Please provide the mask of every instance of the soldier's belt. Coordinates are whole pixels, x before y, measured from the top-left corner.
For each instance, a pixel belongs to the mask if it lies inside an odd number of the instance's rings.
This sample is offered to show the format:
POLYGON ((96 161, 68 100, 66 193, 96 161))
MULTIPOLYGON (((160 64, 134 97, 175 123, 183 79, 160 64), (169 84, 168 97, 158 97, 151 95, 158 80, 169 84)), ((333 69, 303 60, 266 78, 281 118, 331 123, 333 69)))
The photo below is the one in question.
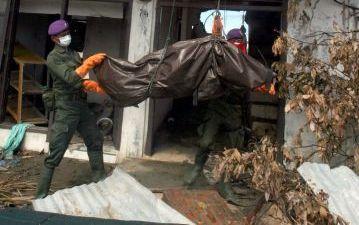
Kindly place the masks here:
POLYGON ((86 97, 87 97, 86 93, 74 93, 76 94, 66 95, 56 95, 55 98, 56 100, 71 101, 86 101, 86 97))

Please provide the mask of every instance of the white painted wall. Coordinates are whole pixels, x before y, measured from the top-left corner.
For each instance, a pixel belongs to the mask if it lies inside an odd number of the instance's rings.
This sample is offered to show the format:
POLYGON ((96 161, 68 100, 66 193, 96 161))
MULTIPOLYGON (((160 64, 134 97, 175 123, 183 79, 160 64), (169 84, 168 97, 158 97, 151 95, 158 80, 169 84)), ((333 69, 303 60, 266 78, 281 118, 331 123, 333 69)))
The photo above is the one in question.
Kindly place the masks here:
MULTIPOLYGON (((304 7, 304 1, 301 1, 298 11, 299 13, 304 9, 310 17, 313 15, 311 22, 305 25, 300 17, 299 17, 293 22, 288 21, 288 31, 289 35, 299 40, 309 41, 313 40, 307 36, 316 31, 333 32, 335 24, 344 30, 349 30, 354 28, 354 19, 347 20, 346 13, 343 14, 343 7, 331 0, 319 0, 315 1, 312 1, 312 7, 308 8, 304 7)), ((293 139, 298 132, 298 129, 305 124, 305 116, 301 113, 287 113, 285 120, 285 138, 286 144, 291 148, 293 139)), ((315 144, 314 136, 309 130, 305 130, 302 136, 303 146, 307 146, 315 144)), ((327 60, 327 48, 321 45, 315 54, 319 58, 323 60, 327 60)), ((308 154, 314 150, 307 147, 303 152, 308 154)), ((353 5, 354 3, 358 4, 359 0, 351 0, 348 2, 353 5)), ((292 60, 291 59, 289 54, 288 61, 292 60)))
MULTIPOLYGON (((20 147, 21 150, 39 152, 49 153, 49 144, 46 140, 47 134, 43 133, 30 132, 26 132, 22 143, 20 147)), ((86 146, 82 143, 80 144, 70 144, 70 145, 65 154, 64 157, 82 160, 88 160, 87 151, 86 146)), ((115 150, 114 146, 110 145, 104 145, 104 163, 115 163, 116 159, 116 155, 117 151, 115 150)), ((3 147, 10 134, 11 130, 9 129, 4 129, 0 128, 0 146, 3 147)))
MULTIPOLYGON (((22 144, 20 148, 23 150, 36 151, 41 152, 43 149, 44 151, 46 140, 46 134, 40 133, 26 132, 22 144)), ((8 129, 4 129, 0 128, 0 146, 4 146, 6 141, 10 134, 10 130, 8 129)))
MULTIPOLYGON (((152 120, 148 119, 153 109, 151 101, 151 98, 137 105, 139 107, 128 107, 124 108, 123 113, 122 135, 121 138, 120 151, 118 157, 119 162, 124 157, 142 157, 148 140, 148 128, 152 120)), ((128 60, 133 63, 153 50, 155 26, 157 0, 147 1, 134 0, 132 4, 132 11, 129 44, 128 60)))

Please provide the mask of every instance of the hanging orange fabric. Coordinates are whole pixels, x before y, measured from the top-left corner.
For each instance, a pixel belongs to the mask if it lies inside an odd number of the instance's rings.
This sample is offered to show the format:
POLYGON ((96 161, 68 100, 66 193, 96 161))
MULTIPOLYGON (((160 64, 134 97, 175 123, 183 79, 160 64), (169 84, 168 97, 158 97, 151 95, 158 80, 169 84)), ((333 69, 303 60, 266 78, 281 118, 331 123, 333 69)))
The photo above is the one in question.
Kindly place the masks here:
POLYGON ((214 20, 212 28, 212 35, 215 36, 219 37, 222 36, 222 28, 223 30, 222 17, 221 19, 220 15, 216 15, 214 18, 214 20))

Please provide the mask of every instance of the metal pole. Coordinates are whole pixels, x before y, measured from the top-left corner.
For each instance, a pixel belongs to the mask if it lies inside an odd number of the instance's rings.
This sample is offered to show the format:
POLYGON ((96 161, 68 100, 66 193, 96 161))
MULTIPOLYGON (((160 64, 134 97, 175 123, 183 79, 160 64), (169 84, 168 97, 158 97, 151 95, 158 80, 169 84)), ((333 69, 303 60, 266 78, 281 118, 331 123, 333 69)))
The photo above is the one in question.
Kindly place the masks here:
POLYGON ((67 16, 68 12, 69 0, 62 0, 61 13, 61 19, 63 19, 67 16))

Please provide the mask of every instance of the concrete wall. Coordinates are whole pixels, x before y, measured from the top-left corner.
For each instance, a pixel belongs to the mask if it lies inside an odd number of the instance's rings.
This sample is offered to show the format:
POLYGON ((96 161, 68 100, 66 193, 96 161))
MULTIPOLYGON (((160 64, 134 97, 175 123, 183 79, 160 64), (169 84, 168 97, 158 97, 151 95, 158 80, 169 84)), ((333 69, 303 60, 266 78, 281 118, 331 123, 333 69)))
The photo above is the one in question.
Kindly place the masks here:
MULTIPOLYGON (((26 133, 21 146, 21 150, 36 151, 40 152, 44 150, 46 143, 46 133, 40 133, 26 132, 26 133)), ((10 134, 10 129, 4 129, 0 128, 0 146, 4 146, 6 141, 10 134)))
MULTIPOLYGON (((304 8, 304 2, 301 2, 297 13, 300 13, 304 10, 313 19, 308 22, 303 22, 303 17, 298 16, 298 18, 293 22, 288 21, 288 31, 289 35, 297 39, 305 41, 311 41, 311 38, 308 38, 308 35, 316 31, 330 32, 334 31, 333 25, 335 24, 344 30, 352 29, 354 25, 354 20, 347 20, 345 14, 342 13, 343 7, 333 1, 319 0, 309 8, 304 8)), ((298 132, 298 129, 304 125, 306 121, 304 115, 300 113, 287 113, 285 119, 285 137, 286 145, 292 146, 293 139, 298 132)), ((315 141, 312 133, 307 130, 305 130, 302 136, 303 146, 315 144, 315 141)), ((327 48, 321 45, 315 53, 316 57, 325 60, 327 59, 327 48)), ((307 154, 315 149, 306 148, 303 152, 307 154)), ((290 54, 287 61, 291 60, 290 54)))
MULTIPOLYGON (((125 157, 142 157, 147 147, 150 146, 151 137, 150 133, 152 129, 153 121, 150 119, 153 114, 153 103, 151 99, 149 99, 137 105, 139 107, 126 107, 123 111, 123 119, 121 139, 120 150, 118 157, 118 161, 120 161, 125 157)), ((136 61, 153 50, 155 29, 156 13, 157 0, 149 1, 134 0, 131 4, 132 5, 131 16, 131 23, 129 45, 128 60, 132 62, 136 61)))

